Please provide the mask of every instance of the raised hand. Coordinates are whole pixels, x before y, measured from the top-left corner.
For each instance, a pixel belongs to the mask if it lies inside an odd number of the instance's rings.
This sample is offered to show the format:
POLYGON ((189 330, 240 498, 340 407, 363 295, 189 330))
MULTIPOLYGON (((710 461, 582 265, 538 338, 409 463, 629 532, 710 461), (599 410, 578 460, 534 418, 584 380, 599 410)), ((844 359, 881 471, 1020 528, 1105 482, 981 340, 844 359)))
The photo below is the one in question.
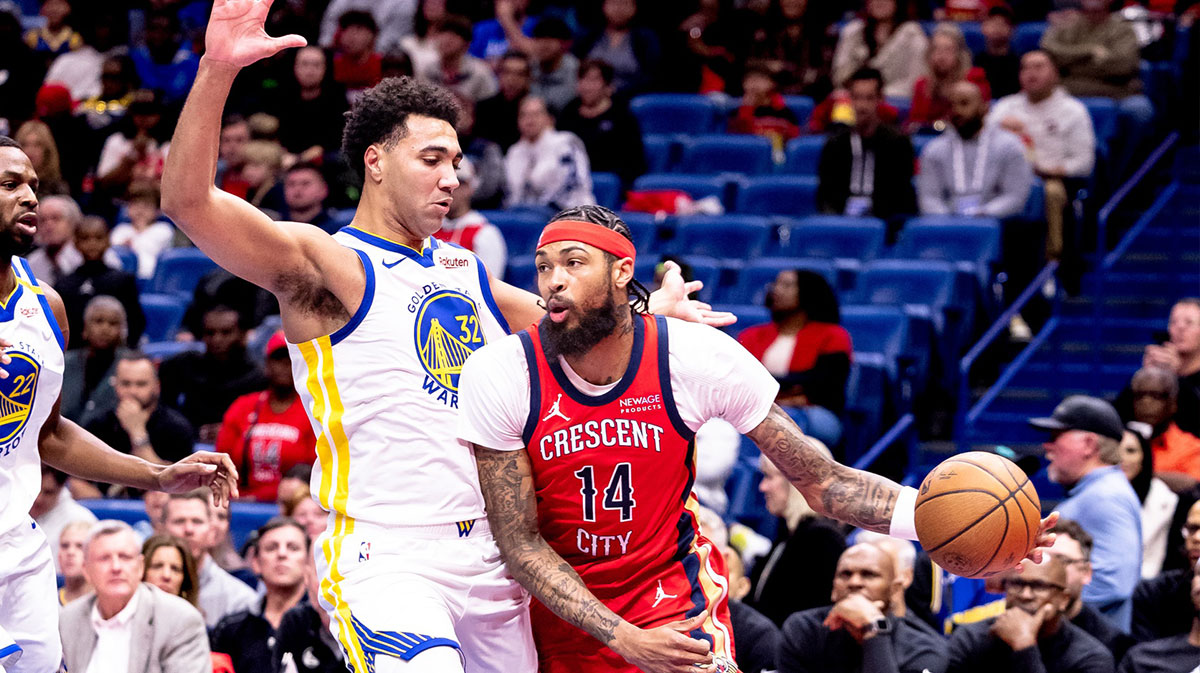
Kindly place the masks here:
POLYGON ((713 311, 711 306, 703 302, 688 299, 689 294, 699 291, 703 286, 703 281, 684 282, 679 264, 669 260, 665 264, 665 272, 659 289, 650 295, 650 313, 666 315, 691 322, 701 323, 716 327, 732 324, 738 319, 732 313, 713 311))
POLYGON ((1043 557, 1043 553, 1052 547, 1056 538, 1056 534, 1048 532, 1058 521, 1060 516, 1058 512, 1053 512, 1041 521, 1034 547, 1025 558, 1019 564, 1017 568, 1019 572, 1024 570, 1026 560, 1036 564, 1041 564, 1043 557))
POLYGON ((158 490, 170 493, 186 492, 201 487, 210 487, 213 504, 218 507, 227 506, 230 501, 238 497, 238 473, 233 463, 227 454, 210 452, 197 452, 165 468, 159 475, 158 490))
POLYGON ((206 50, 204 56, 208 60, 221 62, 240 68, 269 57, 284 49, 305 46, 308 42, 302 37, 294 34, 281 37, 271 37, 265 31, 265 22, 273 0, 216 0, 206 31, 206 50))

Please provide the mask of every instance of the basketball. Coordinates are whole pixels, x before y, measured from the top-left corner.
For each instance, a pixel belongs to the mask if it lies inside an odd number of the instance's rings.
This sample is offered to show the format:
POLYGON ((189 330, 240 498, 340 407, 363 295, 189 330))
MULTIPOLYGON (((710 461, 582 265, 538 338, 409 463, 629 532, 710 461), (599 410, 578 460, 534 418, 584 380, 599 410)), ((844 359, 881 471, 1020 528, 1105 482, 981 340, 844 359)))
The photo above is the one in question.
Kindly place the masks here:
POLYGON ((1012 568, 1034 548, 1041 519, 1040 499, 1027 475, 1014 463, 1001 456, 983 452, 967 452, 947 459, 930 472, 921 484, 915 505, 915 526, 919 541, 934 562, 951 573, 968 578, 985 578, 1012 568))

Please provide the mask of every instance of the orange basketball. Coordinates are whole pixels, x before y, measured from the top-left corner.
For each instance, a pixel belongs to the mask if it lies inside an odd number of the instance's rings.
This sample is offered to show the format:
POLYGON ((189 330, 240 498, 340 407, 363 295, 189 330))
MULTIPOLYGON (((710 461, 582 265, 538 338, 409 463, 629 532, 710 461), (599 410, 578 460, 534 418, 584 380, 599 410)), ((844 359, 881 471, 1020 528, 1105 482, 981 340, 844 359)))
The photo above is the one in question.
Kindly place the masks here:
POLYGON ((920 488, 915 505, 915 527, 920 542, 933 561, 946 570, 962 577, 985 578, 1012 568, 1034 548, 1041 517, 1040 499, 1027 475, 1014 463, 1001 456, 983 452, 967 452, 946 459, 927 475, 920 488))

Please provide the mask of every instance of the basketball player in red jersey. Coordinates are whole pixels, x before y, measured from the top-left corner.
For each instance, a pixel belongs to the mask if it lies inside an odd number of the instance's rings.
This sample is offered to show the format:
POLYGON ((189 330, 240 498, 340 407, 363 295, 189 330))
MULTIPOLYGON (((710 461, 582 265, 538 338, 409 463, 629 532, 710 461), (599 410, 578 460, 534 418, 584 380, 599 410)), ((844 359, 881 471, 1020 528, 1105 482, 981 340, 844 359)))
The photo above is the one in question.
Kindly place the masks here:
MULTIPOLYGON (((778 386, 768 372, 734 340, 714 329, 645 314, 645 289, 632 280, 635 252, 626 225, 611 211, 594 205, 562 211, 543 231, 536 254, 539 288, 549 314, 533 328, 480 349, 464 366, 460 388, 460 436, 474 445, 489 520, 509 570, 539 601, 530 608, 542 673, 735 671, 722 557, 698 531, 696 503, 690 492, 695 476, 694 432, 709 418, 723 418, 751 438, 821 514, 864 528, 914 539, 913 514, 916 492, 877 475, 842 466, 815 450, 774 400, 778 386)), ((1044 525, 1035 558, 1050 541, 1044 525)))

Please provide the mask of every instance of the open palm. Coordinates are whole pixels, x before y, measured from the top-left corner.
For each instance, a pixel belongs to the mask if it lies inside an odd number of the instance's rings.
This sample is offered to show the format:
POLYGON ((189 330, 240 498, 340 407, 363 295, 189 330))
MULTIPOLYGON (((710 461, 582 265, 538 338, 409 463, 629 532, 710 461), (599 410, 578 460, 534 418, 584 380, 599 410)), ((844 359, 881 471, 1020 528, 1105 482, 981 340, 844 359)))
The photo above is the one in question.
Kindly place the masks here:
POLYGON ((205 58, 242 67, 271 56, 284 49, 305 46, 307 41, 299 35, 289 35, 281 37, 270 37, 265 30, 265 22, 273 0, 216 0, 206 32, 205 58))

